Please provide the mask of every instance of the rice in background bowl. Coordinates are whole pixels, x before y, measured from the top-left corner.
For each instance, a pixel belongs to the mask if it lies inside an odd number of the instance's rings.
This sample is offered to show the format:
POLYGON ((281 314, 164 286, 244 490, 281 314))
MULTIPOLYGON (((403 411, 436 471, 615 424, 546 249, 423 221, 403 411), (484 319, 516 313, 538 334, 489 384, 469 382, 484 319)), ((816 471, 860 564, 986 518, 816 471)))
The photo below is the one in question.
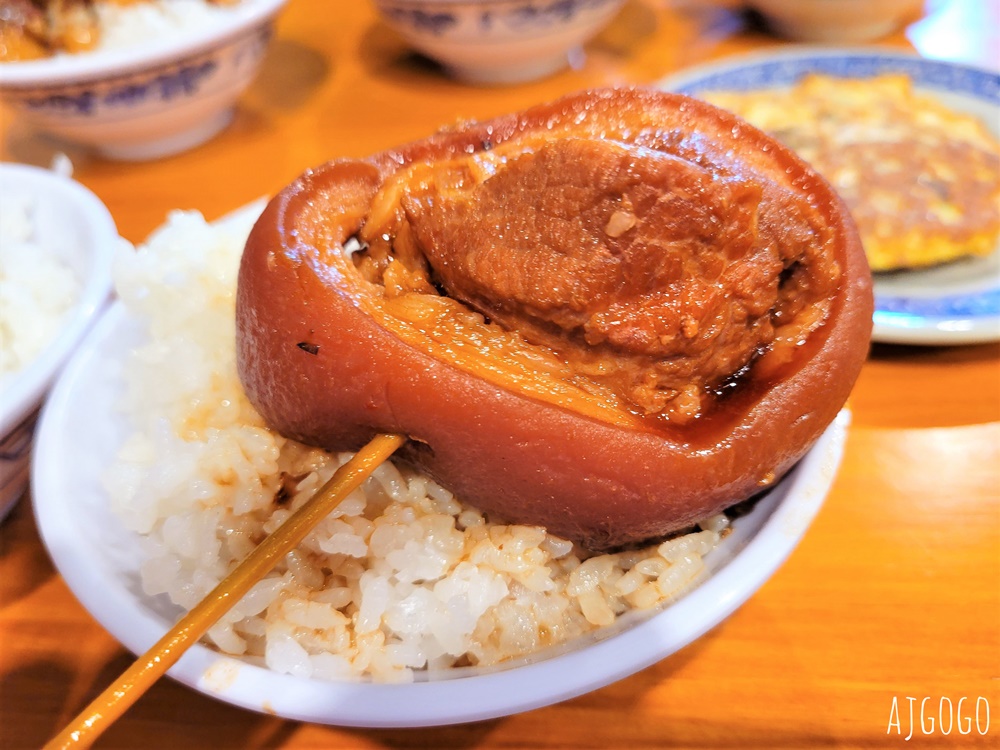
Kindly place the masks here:
POLYGON ((54 338, 65 321, 67 314, 79 297, 81 289, 81 279, 65 260, 48 253, 37 244, 38 230, 35 219, 35 207, 31 198, 21 195, 5 195, 0 203, 0 378, 6 380, 34 360, 54 338))
POLYGON ((37 411, 50 384, 106 303, 111 291, 111 257, 119 239, 111 214, 94 194, 69 178, 42 168, 0 163, 0 359, 0 519, 7 513, 26 486, 32 434, 37 411))
POLYGON ((0 98, 32 126, 65 140, 93 147, 109 158, 132 160, 160 158, 192 148, 212 138, 231 121, 236 100, 255 77, 271 39, 275 19, 287 0, 242 0, 237 5, 206 9, 202 0, 160 0, 154 4, 102 9, 101 16, 109 30, 99 49, 79 54, 62 54, 38 60, 0 63, 0 98))
POLYGON ((94 51, 122 50, 199 31, 205 31, 229 23, 234 10, 240 3, 252 3, 254 0, 236 0, 231 3, 216 4, 202 0, 144 0, 123 5, 96 0, 95 7, 103 33, 94 51))
MULTIPOLYGON (((677 597, 704 574, 704 560, 729 530, 726 516, 712 518, 690 534, 632 551, 591 556, 540 528, 495 524, 417 471, 387 462, 309 535, 302 544, 209 631, 208 640, 219 650, 300 678, 402 682, 425 676, 446 676, 463 667, 498 666, 610 626, 630 612, 648 611, 677 597)), ((240 254, 256 213, 213 226, 194 213, 178 213, 137 252, 119 253, 115 276, 118 293, 130 316, 141 321, 149 340, 128 355, 123 370, 126 387, 122 407, 133 428, 104 479, 112 509, 125 526, 143 536, 142 584, 146 596, 166 595, 184 610, 193 607, 258 543, 325 482, 349 455, 334 455, 288 440, 268 429, 242 392, 235 365, 235 290, 240 254)))
POLYGON ((22 62, 64 55, 75 55, 138 46, 201 28, 208 28, 217 23, 224 23, 227 17, 225 8, 243 0, 69 0, 5 0, 0 25, 0 62, 22 62))

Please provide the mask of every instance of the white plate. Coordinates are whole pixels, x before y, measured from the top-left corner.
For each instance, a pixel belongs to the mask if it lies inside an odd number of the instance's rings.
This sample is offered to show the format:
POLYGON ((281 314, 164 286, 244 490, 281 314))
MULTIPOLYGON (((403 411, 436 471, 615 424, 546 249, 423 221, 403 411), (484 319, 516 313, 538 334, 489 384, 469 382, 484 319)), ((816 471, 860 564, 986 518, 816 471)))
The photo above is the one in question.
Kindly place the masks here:
MULTIPOLYGON (((599 635, 580 639, 567 646, 497 670, 456 670, 456 679, 438 679, 406 685, 325 682, 287 676, 216 652, 202 645, 192 648, 169 673, 172 677, 206 694, 243 707, 304 721, 366 727, 422 726, 481 720, 535 708, 593 690, 649 666, 695 640, 730 614, 772 576, 798 542, 821 505, 839 465, 848 418, 844 412, 801 463, 746 516, 735 521, 733 533, 706 560, 711 577, 675 603, 650 617, 635 617, 599 635)), ((40 419, 33 464, 34 506, 44 543, 69 587, 94 617, 132 653, 143 653, 158 640, 180 613, 163 597, 150 598, 142 593, 138 571, 140 559, 138 537, 124 529, 110 511, 100 478, 129 429, 115 404, 121 391, 120 372, 125 353, 143 339, 143 333, 118 302, 104 316, 59 379, 40 419)))
MULTIPOLYGON (((743 91, 787 87, 807 73, 816 72, 845 77, 863 78, 889 72, 902 72, 912 78, 919 93, 933 96, 952 109, 978 116, 995 135, 1000 138, 1000 74, 994 71, 875 48, 861 49, 828 49, 803 46, 790 51, 742 56, 685 71, 660 82, 662 88, 695 96, 710 91, 743 91)), ((935 268, 876 275, 873 339, 880 342, 933 345, 966 344, 1000 340, 1000 248, 990 256, 963 260, 935 268)))

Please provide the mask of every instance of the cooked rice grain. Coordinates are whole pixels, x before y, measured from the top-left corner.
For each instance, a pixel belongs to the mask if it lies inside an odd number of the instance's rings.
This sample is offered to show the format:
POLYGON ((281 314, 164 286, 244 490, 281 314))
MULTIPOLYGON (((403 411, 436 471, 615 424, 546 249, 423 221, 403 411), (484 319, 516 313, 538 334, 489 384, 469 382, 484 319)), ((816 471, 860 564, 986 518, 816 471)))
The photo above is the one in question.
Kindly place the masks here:
MULTIPOLYGON (((427 477, 387 462, 312 532, 207 635, 224 652, 262 658, 271 669, 303 677, 409 682, 418 673, 468 665, 495 665, 611 624, 629 609, 653 607, 678 595, 703 572, 701 557, 717 544, 728 523, 724 517, 711 519, 702 531, 641 550, 588 557, 570 543, 534 527, 494 524, 427 477)), ((236 274, 243 243, 255 216, 221 226, 207 224, 198 214, 177 212, 140 250, 119 255, 115 282, 128 311, 148 330, 148 342, 130 353, 125 364, 123 406, 135 430, 122 447, 106 481, 114 510, 128 527, 144 536, 146 559, 140 572, 147 595, 165 594, 187 609, 207 594, 239 560, 297 509, 350 455, 333 455, 286 439, 268 429, 244 396, 236 374, 234 320, 236 274), (274 501, 281 487, 290 496, 283 504, 274 501)))
POLYGON ((0 201, 0 379, 10 377, 36 359, 58 334, 70 310, 80 297, 82 286, 79 277, 69 266, 39 244, 38 229, 35 223, 35 204, 27 196, 6 193, 0 201))
MULTIPOLYGON (((178 37, 196 31, 217 26, 226 22, 233 14, 233 6, 217 5, 201 0, 150 0, 126 4, 99 1, 94 5, 101 31, 96 50, 126 49, 170 37, 178 37)), ((254 0, 241 0, 248 3, 254 0)))

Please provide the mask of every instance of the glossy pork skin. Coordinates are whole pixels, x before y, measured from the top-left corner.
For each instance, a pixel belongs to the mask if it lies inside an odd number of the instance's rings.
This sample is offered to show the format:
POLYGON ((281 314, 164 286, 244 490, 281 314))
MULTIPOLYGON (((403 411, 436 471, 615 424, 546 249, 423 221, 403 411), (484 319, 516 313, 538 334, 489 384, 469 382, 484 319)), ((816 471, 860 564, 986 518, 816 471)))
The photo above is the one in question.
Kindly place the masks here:
MULTIPOLYGON (((867 352, 872 310, 870 275, 853 224, 831 188, 794 155, 745 123, 709 105, 677 95, 634 89, 589 91, 490 122, 469 124, 364 160, 341 160, 309 171, 271 201, 249 237, 240 272, 237 302, 238 365, 247 394, 271 426, 290 437, 333 450, 355 449, 377 432, 399 432, 413 438, 403 454, 471 505, 500 520, 539 525, 596 550, 632 543, 677 531, 751 496, 783 474, 803 455, 843 406, 867 352), (574 210, 571 225, 542 251, 557 259, 550 274, 496 274, 496 258, 525 251, 500 244, 487 248, 482 266, 468 261, 514 188, 475 198, 477 210, 462 224, 449 220, 449 210, 466 211, 470 195, 439 190, 426 180, 409 186, 388 219, 376 219, 384 194, 421 165, 446 166, 491 151, 507 154, 495 175, 474 185, 480 192, 509 179, 533 196, 553 192, 530 186, 546 159, 570 163, 590 153, 595 161, 627 159, 643 176, 592 196, 625 195, 636 208, 643 190, 663 175, 713 187, 679 215, 639 208, 623 223, 608 219, 618 208, 574 210), (530 369, 536 343, 545 363, 568 358, 566 340, 574 346, 612 347, 655 363, 683 361, 676 382, 661 386, 669 406, 651 411, 614 384, 581 385, 579 372, 566 377, 530 369), (448 293, 441 297, 407 291, 392 299, 379 280, 361 274, 350 240, 383 223, 414 233, 429 279, 448 293), (730 270, 746 269, 745 295, 715 284, 715 296, 690 292, 707 277, 683 271, 693 238, 706 239, 683 218, 699 211, 715 215, 730 270), (634 281, 667 273, 680 294, 722 310, 737 297, 747 320, 702 338, 679 322, 682 312, 666 297, 664 314, 643 322, 641 313, 665 286, 634 281), (705 406, 683 419, 669 409, 670 399, 692 382, 705 406), (679 264, 658 266, 648 249, 658 232, 673 240, 679 264), (524 180, 505 170, 530 153, 524 180), (471 242, 448 239, 464 224, 471 242), (647 241, 628 242, 627 233, 647 230, 647 241), (767 311, 751 293, 765 285, 767 311), (573 237, 595 240, 586 250, 573 246, 573 237), (453 320, 457 334, 450 341, 446 325, 453 320), (530 341, 540 331, 556 340, 530 341), (723 381, 726 395, 709 395, 723 381), (579 265, 563 263, 575 252, 579 265)), ((528 237, 546 237, 545 225, 526 214, 511 219, 528 237)))

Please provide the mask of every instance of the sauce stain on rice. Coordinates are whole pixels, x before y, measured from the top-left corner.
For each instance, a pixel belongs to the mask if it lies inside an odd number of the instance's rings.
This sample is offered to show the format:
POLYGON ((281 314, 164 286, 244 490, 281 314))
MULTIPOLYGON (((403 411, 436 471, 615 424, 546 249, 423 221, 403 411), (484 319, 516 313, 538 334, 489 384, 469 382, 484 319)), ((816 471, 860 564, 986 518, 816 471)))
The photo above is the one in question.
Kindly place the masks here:
POLYGON ((235 659, 221 658, 212 663, 203 674, 200 681, 201 686, 214 693, 224 693, 236 683, 242 665, 235 659))

